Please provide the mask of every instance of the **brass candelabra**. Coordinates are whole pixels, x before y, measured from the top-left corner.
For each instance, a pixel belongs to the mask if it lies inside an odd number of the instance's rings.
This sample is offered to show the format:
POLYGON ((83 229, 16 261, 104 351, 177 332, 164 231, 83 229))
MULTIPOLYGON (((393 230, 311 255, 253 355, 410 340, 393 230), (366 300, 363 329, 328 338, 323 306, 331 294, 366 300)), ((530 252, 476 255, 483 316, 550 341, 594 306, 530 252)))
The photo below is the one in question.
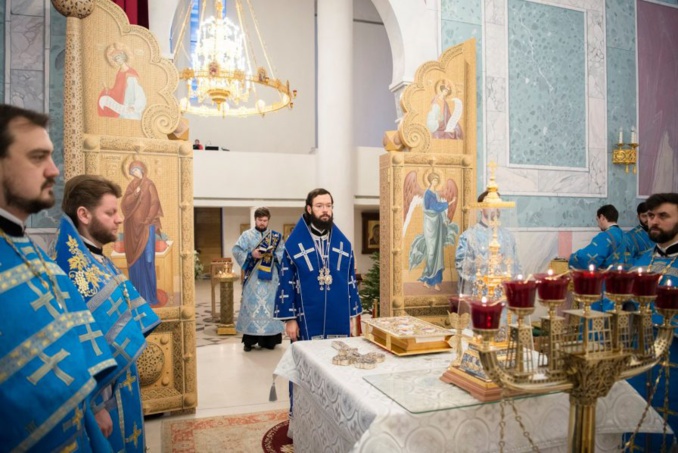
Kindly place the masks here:
POLYGON ((640 308, 634 312, 622 311, 622 303, 633 297, 627 294, 605 294, 616 306, 610 313, 591 310, 591 303, 601 299, 601 294, 573 294, 574 300, 581 308, 563 311, 563 316, 556 315, 556 310, 565 300, 564 289, 561 297, 541 300, 542 304, 549 308, 549 314, 542 318, 542 328, 546 334, 536 351, 532 350, 531 335, 521 319, 535 308, 513 308, 509 297, 509 309, 517 315, 519 321, 511 327, 509 349, 504 362, 498 359, 497 350, 491 342, 497 330, 487 329, 485 325, 473 330, 484 339, 478 349, 482 365, 487 375, 499 386, 523 393, 541 393, 561 391, 570 393, 570 410, 568 440, 569 452, 595 452, 595 412, 597 399, 606 395, 616 381, 629 378, 650 369, 659 362, 670 346, 675 328, 670 322, 678 313, 678 309, 656 309, 664 318, 662 325, 658 326, 656 336, 652 324, 650 303, 655 296, 633 296, 640 308), (535 366, 532 357, 536 355, 538 359, 535 366))

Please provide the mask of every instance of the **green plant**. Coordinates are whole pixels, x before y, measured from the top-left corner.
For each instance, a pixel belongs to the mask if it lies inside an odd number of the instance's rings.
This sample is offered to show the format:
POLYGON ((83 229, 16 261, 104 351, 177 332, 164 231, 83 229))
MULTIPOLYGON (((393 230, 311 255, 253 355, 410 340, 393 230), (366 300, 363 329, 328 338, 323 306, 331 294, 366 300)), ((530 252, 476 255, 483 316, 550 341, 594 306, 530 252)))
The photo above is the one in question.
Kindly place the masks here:
POLYGON ((194 277, 196 278, 201 278, 204 272, 204 266, 201 261, 198 252, 194 250, 194 277))
POLYGON ((361 289, 359 292, 361 299, 361 303, 364 311, 370 311, 373 309, 374 299, 378 300, 380 296, 380 275, 379 252, 374 252, 370 257, 373 262, 372 266, 363 278, 361 285, 361 289))

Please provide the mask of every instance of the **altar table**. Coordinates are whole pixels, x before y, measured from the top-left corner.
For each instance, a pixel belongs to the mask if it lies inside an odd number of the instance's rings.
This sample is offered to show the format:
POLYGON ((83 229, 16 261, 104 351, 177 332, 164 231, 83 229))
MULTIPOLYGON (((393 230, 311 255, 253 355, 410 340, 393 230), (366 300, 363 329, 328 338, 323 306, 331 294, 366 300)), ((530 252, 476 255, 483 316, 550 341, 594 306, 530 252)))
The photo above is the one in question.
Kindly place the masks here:
MULTIPOLYGON (((340 340, 362 352, 385 352, 386 360, 371 370, 332 365, 331 359, 338 353, 331 345, 333 340, 302 341, 293 343, 279 362, 274 374, 287 378, 294 384, 294 415, 291 422, 295 452, 405 452, 410 453, 467 452, 471 453, 499 451, 500 431, 500 403, 468 405, 469 396, 462 390, 438 379, 452 360, 452 353, 446 353, 400 357, 391 354, 362 338, 348 338, 340 340), (389 383, 399 382, 400 404, 383 392, 389 383), (364 377, 382 384, 381 390, 366 381, 364 377)), ((569 412, 569 395, 560 393, 515 399, 515 406, 527 431, 541 452, 566 452, 569 412)), ((647 403, 626 381, 615 383, 607 397, 599 399, 596 414, 596 452, 618 451, 622 433, 634 431, 647 403)), ((508 404, 506 404, 505 453, 531 451, 531 447, 508 404)), ((654 410, 649 410, 641 428, 641 432, 662 432, 662 420, 654 410)))

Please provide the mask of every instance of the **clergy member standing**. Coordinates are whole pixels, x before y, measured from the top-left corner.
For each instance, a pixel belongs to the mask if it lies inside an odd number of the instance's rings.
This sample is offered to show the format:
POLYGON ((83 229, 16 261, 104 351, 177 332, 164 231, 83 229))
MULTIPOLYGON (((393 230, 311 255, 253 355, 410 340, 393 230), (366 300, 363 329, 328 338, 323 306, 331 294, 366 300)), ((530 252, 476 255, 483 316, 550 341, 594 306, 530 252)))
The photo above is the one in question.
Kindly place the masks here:
POLYGON ((59 172, 52 158, 53 145, 47 132, 48 116, 8 105, 0 105, 0 249, 0 421, 0 448, 4 451, 111 451, 110 447, 96 423, 90 403, 91 392, 98 386, 106 385, 115 362, 107 347, 102 332, 68 277, 24 232, 27 216, 53 206, 55 199, 53 188, 59 172))
MULTIPOLYGON (((466 230, 460 235, 455 255, 455 267, 459 276, 458 290, 460 296, 487 296, 485 289, 482 294, 478 293, 479 289, 476 284, 476 275, 488 275, 489 251, 489 246, 493 236, 493 232, 489 222, 499 215, 499 209, 481 209, 481 218, 479 222, 466 230)), ((509 230, 500 226, 497 230, 501 259, 499 265, 502 269, 495 269, 493 273, 506 274, 514 277, 521 273, 515 238, 509 230)), ((484 201, 489 192, 485 191, 478 196, 477 201, 480 203, 484 201)), ((490 297, 499 297, 499 293, 490 297)))
POLYGON ((648 234, 648 210, 645 202, 641 202, 637 207, 637 217, 640 224, 625 233, 624 240, 626 241, 627 253, 627 262, 632 262, 637 259, 646 251, 653 248, 654 244, 648 234))
POLYGON ((97 175, 79 175, 66 182, 62 207, 65 214, 61 221, 55 246, 55 260, 72 280, 104 333, 109 349, 116 359, 117 364, 111 384, 95 393, 93 397, 95 416, 114 451, 144 452, 145 448, 140 387, 136 361, 146 347, 145 337, 161 322, 158 317, 125 276, 103 253, 103 246, 116 240, 118 227, 122 222, 118 209, 118 199, 121 195, 121 189, 117 184, 97 175))
POLYGON ((243 334, 244 351, 251 351, 253 346, 258 343, 261 348, 274 349, 276 345, 281 343, 284 326, 282 322, 273 318, 274 302, 279 280, 278 273, 283 256, 284 244, 281 233, 269 229, 270 211, 264 207, 260 207, 254 212, 255 227, 244 232, 237 241, 232 250, 234 257, 244 273, 243 288, 241 306, 236 325, 236 330, 243 334))
POLYGON ((612 265, 624 264, 626 261, 626 243, 624 239, 624 233, 617 224, 618 218, 618 210, 612 205, 605 205, 597 210, 596 220, 601 232, 594 237, 589 245, 573 253, 570 257, 569 262, 569 266, 575 269, 588 269, 591 264, 596 268, 605 269, 612 265))
MULTIPOLYGON (((634 267, 642 268, 646 271, 661 274, 660 285, 678 286, 678 193, 661 193, 652 195, 645 201, 648 211, 648 233, 651 240, 656 244, 654 248, 646 251, 633 263, 634 267)), ((665 375, 660 380, 654 393, 653 405, 659 412, 663 410, 665 396, 668 396, 669 408, 668 414, 662 414, 668 417, 668 423, 674 433, 678 433, 678 374, 675 370, 678 362, 678 329, 676 329, 670 351, 669 360, 671 364, 670 377, 670 384, 666 382, 665 375)), ((659 367, 655 367, 650 374, 643 373, 628 380, 642 395, 647 396, 647 378, 652 386, 656 381, 659 367)), ((660 451, 662 435, 644 435, 650 437, 650 447, 647 451, 660 451)), ((663 318, 656 314, 652 316, 655 324, 661 324, 663 318)), ((636 445, 645 445, 643 440, 637 440, 636 445)), ((672 442, 669 435, 668 447, 670 450, 672 442)))
POLYGON ((327 190, 319 188, 309 192, 306 200, 305 211, 287 241, 280 273, 280 281, 275 302, 275 317, 286 322, 285 329, 291 340, 303 340, 347 337, 357 332, 356 318, 362 311, 361 304, 356 285, 352 246, 348 240, 333 222, 333 198, 327 190))

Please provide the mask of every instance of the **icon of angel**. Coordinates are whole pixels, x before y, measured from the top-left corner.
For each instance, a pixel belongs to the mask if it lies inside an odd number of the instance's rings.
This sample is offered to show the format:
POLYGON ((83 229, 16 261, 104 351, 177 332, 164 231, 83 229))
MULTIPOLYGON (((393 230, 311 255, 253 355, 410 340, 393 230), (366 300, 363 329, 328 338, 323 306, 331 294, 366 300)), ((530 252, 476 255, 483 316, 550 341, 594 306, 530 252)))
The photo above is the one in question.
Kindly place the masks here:
POLYGON ((459 233, 459 226, 453 222, 453 218, 457 203, 458 187, 453 179, 448 179, 442 183, 440 174, 432 169, 428 174, 424 173, 424 180, 428 185, 426 189, 420 186, 416 171, 409 172, 405 178, 404 187, 404 215, 403 238, 406 233, 416 209, 421 205, 423 213, 423 231, 415 237, 410 248, 409 257, 409 269, 412 270, 425 261, 425 266, 421 276, 418 280, 426 287, 440 291, 440 286, 445 268, 444 257, 444 247, 449 246, 454 246, 459 233))
POLYGON ((459 123, 463 112, 463 103, 455 94, 455 84, 448 79, 439 79, 435 85, 435 95, 432 100, 430 105, 430 109, 427 115, 427 127, 430 132, 432 137, 438 139, 455 139, 460 140, 464 138, 462 129, 459 123))

